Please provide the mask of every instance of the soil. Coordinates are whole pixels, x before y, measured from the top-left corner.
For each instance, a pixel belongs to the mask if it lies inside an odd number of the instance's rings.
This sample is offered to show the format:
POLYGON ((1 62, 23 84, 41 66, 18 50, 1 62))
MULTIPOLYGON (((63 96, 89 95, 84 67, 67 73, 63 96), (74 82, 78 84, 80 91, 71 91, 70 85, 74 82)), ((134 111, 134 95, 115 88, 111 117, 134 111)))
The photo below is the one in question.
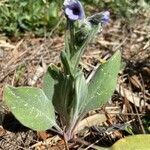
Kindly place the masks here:
MULTIPOLYGON (((98 110, 90 112, 87 117, 97 114, 101 114, 105 115, 107 119, 103 122, 90 126, 77 135, 76 141, 72 141, 67 145, 72 149, 93 149, 92 144, 106 147, 112 145, 117 140, 131 134, 130 130, 127 130, 126 127, 131 127, 134 134, 149 133, 148 128, 150 124, 144 122, 149 122, 150 116, 150 109, 149 105, 150 101, 150 13, 144 12, 134 18, 129 24, 120 20, 112 21, 109 25, 105 27, 101 34, 98 35, 97 38, 90 43, 82 59, 81 64, 84 68, 86 76, 91 72, 96 64, 104 61, 110 57, 117 49, 121 50, 122 54, 123 65, 118 78, 118 85, 122 87, 127 94, 122 94, 117 88, 112 98, 103 108, 99 108, 98 110), (136 103, 131 99, 135 96, 136 103), (136 104, 141 101, 142 101, 141 106, 136 104)), ((25 37, 16 41, 3 36, 0 37, 0 99, 1 105, 0 109, 2 121, 0 128, 0 149, 5 150, 10 150, 35 149, 39 150, 50 149, 64 149, 65 143, 63 139, 51 131, 38 133, 25 127, 18 122, 5 105, 2 98, 3 93, 3 89, 6 84, 10 84, 14 86, 30 85, 31 86, 41 87, 43 75, 46 71, 47 66, 51 63, 58 65, 60 65, 59 55, 61 50, 63 50, 64 43, 63 36, 53 35, 53 37, 47 38, 38 38, 30 36, 25 37)))

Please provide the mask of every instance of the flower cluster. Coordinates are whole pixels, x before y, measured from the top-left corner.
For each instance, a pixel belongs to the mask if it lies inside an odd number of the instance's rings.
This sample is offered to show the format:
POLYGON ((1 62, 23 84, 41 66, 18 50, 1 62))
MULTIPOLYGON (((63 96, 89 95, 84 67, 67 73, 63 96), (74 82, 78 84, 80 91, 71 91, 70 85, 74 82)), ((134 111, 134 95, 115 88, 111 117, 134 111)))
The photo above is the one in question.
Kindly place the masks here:
MULTIPOLYGON (((72 21, 81 20, 83 20, 85 17, 85 15, 83 7, 81 3, 77 0, 65 0, 64 3, 64 12, 67 18, 72 21)), ((108 23, 110 19, 110 15, 109 11, 105 11, 98 13, 92 16, 87 18, 86 21, 90 22, 92 24, 98 25, 100 23, 103 25, 108 23)))

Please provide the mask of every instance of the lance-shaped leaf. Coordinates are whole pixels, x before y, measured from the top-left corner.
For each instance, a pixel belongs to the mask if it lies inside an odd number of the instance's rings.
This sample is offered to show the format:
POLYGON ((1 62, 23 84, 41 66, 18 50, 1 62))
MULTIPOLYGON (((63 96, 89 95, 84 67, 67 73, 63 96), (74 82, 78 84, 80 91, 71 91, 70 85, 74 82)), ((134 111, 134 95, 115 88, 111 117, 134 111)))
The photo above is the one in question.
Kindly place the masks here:
POLYGON ((73 103, 74 112, 72 117, 73 119, 73 123, 75 124, 80 115, 84 109, 86 105, 86 101, 88 92, 88 87, 83 73, 81 73, 83 72, 79 73, 75 80, 75 99, 73 103))
POLYGON ((98 68, 95 74, 89 83, 88 88, 89 93, 88 91, 87 105, 85 109, 85 113, 86 112, 90 110, 98 108, 108 101, 112 95, 115 89, 117 81, 117 77, 120 69, 121 61, 121 55, 120 51, 117 51, 107 62, 98 68))
POLYGON ((55 109, 59 114, 63 120, 63 123, 67 124, 68 122, 69 124, 70 112, 70 108, 71 110, 70 106, 72 102, 73 96, 73 91, 72 91, 73 89, 72 84, 73 86, 72 82, 73 82, 69 75, 68 75, 66 76, 65 76, 59 79, 57 83, 54 87, 55 89, 54 91, 53 102, 55 109))
POLYGON ((44 75, 44 80, 43 89, 48 98, 52 101, 56 112, 61 116, 61 120, 62 119, 64 124, 66 124, 66 120, 68 120, 70 115, 69 113, 68 115, 69 107, 70 103, 71 105, 72 96, 73 98, 72 91, 72 78, 68 75, 64 76, 62 73, 56 66, 52 65, 50 66, 49 66, 48 70, 45 76, 44 75))
POLYGON ((56 67, 58 66, 56 66, 52 64, 52 65, 49 66, 45 75, 44 74, 43 83, 43 90, 46 95, 49 99, 50 100, 52 101, 54 93, 54 85, 56 84, 56 80, 60 77, 60 70, 56 67))
POLYGON ((73 78, 73 74, 72 69, 73 71, 72 67, 72 66, 68 57, 67 53, 64 51, 62 51, 60 56, 62 64, 63 64, 64 71, 66 75, 71 75, 73 78))
POLYGON ((54 109, 52 103, 47 97, 41 89, 30 87, 21 87, 15 88, 11 86, 7 86, 4 91, 4 99, 6 104, 17 119, 24 125, 34 130, 41 131, 46 130, 52 127, 53 126, 57 126, 55 120, 55 114, 54 109))

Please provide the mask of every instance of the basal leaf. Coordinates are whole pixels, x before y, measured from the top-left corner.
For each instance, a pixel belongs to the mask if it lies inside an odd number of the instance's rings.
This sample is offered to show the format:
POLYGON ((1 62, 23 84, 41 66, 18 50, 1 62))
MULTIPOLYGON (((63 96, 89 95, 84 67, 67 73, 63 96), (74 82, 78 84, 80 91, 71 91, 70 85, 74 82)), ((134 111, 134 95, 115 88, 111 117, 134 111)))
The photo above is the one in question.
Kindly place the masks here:
POLYGON ((69 123, 70 113, 70 108, 71 110, 70 106, 72 102, 73 97, 72 86, 72 78, 69 77, 71 76, 65 76, 61 78, 60 78, 57 83, 56 85, 55 83, 55 90, 53 98, 53 102, 55 109, 59 114, 63 120, 63 121, 65 124, 69 123))
POLYGON ((140 135, 135 135, 126 137, 119 140, 114 144, 110 147, 102 147, 95 145, 93 147, 94 149, 99 150, 149 150, 150 146, 150 135, 146 134, 138 134, 140 135))
POLYGON ((98 68, 95 74, 89 83, 88 87, 88 91, 87 106, 85 109, 85 113, 86 112, 90 110, 98 108, 108 101, 111 96, 112 95, 114 91, 116 86, 118 73, 120 69, 121 61, 121 55, 120 51, 117 51, 110 59, 110 60, 98 68))
POLYGON ((60 118, 64 120, 62 121, 66 123, 69 118, 70 114, 68 113, 69 111, 69 105, 71 104, 72 96, 73 98, 72 91, 72 78, 68 75, 64 76, 62 73, 56 66, 52 65, 48 68, 48 70, 45 76, 44 75, 44 80, 43 89, 48 98, 52 101, 56 112, 62 117, 60 118))
POLYGON ((150 135, 142 134, 140 135, 136 135, 127 137, 120 140, 115 143, 110 149, 111 150, 149 150, 150 146, 150 135))
POLYGON ((77 77, 75 81, 75 91, 76 95, 75 102, 75 109, 76 113, 74 113, 79 115, 84 109, 86 105, 87 96, 88 92, 88 87, 83 73, 80 73, 77 77))
POLYGON ((71 128, 75 128, 74 127, 79 120, 80 120, 80 116, 82 113, 86 105, 87 96, 88 92, 88 87, 83 73, 82 72, 78 74, 75 80, 75 96, 72 103, 73 113, 71 115, 71 120, 72 120, 71 124, 71 128))
POLYGON ((41 131, 46 130, 56 125, 55 118, 55 114, 54 109, 52 103, 52 101, 50 101, 41 89, 30 87, 21 87, 15 88, 11 86, 7 86, 4 91, 4 99, 6 104, 17 119, 24 125, 34 130, 41 131))
POLYGON ((48 98, 48 99, 52 101, 53 96, 54 92, 54 88, 55 82, 54 78, 52 76, 53 73, 56 79, 57 78, 58 70, 55 66, 55 69, 53 65, 53 69, 52 66, 49 66, 47 71, 45 75, 44 74, 43 83, 43 90, 46 95, 48 98))

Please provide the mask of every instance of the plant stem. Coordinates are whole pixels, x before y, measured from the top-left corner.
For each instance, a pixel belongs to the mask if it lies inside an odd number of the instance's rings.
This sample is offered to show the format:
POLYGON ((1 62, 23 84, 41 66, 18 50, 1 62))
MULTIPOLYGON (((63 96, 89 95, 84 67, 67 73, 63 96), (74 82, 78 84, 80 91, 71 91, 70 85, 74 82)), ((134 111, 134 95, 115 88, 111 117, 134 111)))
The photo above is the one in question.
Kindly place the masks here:
POLYGON ((69 36, 70 36, 68 40, 69 40, 69 45, 70 55, 70 59, 72 57, 75 51, 75 47, 74 42, 75 42, 74 37, 75 32, 74 29, 74 22, 69 20, 67 20, 67 28, 69 31, 69 36))
POLYGON ((79 50, 79 51, 75 64, 73 71, 75 73, 77 68, 82 55, 83 55, 85 48, 87 45, 97 32, 99 27, 96 27, 91 31, 90 32, 87 39, 84 43, 79 50))
POLYGON ((63 135, 63 131, 56 123, 55 126, 54 126, 57 130, 59 134, 63 135))
POLYGON ((65 147, 66 150, 69 150, 68 143, 68 137, 67 139, 65 132, 63 136, 64 137, 65 147))

